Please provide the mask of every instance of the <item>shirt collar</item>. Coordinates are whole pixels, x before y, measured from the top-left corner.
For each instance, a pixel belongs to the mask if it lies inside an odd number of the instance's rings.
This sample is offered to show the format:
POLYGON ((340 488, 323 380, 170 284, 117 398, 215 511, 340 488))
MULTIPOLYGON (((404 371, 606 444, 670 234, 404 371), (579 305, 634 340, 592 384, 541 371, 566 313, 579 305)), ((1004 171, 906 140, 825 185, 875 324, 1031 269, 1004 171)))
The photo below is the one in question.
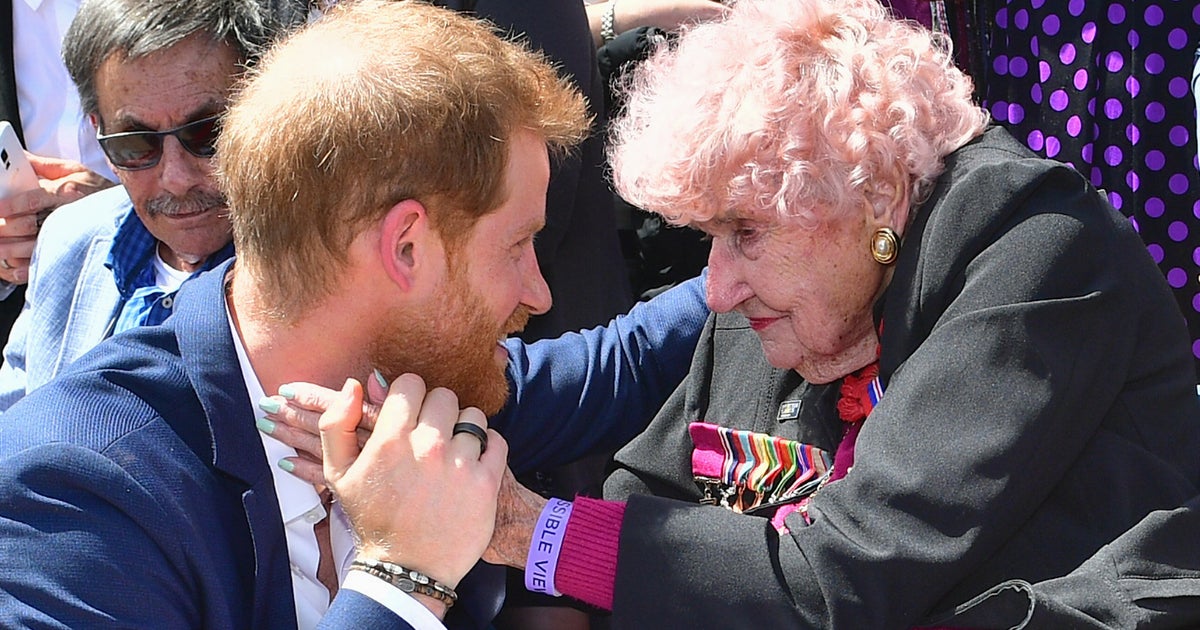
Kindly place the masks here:
MULTIPOLYGON (((297 455, 296 451, 290 447, 260 431, 260 435, 270 468, 279 503, 282 519, 285 524, 303 516, 321 505, 319 496, 312 485, 280 469, 277 464, 283 457, 293 457, 297 455)), ((229 309, 227 298, 225 308, 231 334, 244 382, 252 404, 257 405, 258 401, 265 397, 265 393, 249 359, 229 309)), ((254 411, 257 417, 264 415, 256 407, 254 411)))
MULTIPOLYGON (((149 231, 142 222, 136 211, 130 211, 118 228, 113 237, 108 259, 105 263, 113 272, 117 288, 121 295, 127 298, 140 288, 154 286, 156 281, 152 262, 156 252, 158 241, 149 231)), ((196 273, 209 270, 233 256, 233 246, 232 241, 209 257, 196 273)))

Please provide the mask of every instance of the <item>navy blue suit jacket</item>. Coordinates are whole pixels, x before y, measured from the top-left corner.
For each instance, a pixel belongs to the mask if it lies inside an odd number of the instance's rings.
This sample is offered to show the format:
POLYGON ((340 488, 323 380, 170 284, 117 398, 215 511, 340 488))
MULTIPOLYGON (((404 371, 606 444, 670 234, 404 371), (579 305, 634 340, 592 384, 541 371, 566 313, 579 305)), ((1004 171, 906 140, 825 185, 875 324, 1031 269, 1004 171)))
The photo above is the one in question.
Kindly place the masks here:
MULTIPOLYGON (((273 483, 236 357, 225 313, 222 268, 189 284, 188 297, 166 326, 142 328, 106 341, 63 374, 16 405, 0 420, 0 626, 99 627, 116 623, 127 627, 294 628, 295 614, 285 536, 273 483)), ((389 620, 388 628, 409 628, 385 608, 349 591, 339 596, 324 623, 330 627, 389 620)))
MULTIPOLYGON (((285 536, 273 483, 235 353, 225 312, 223 282, 228 263, 187 283, 180 294, 175 313, 163 326, 138 328, 105 341, 48 384, 30 394, 0 418, 0 627, 99 627, 115 623, 130 627, 285 628, 296 624, 285 536)), ((538 435, 582 449, 609 439, 592 419, 615 408, 575 404, 576 413, 558 417, 549 401, 589 384, 605 386, 610 400, 620 399, 619 386, 638 406, 663 398, 683 374, 705 311, 695 282, 661 303, 671 319, 690 313, 681 323, 656 318, 656 308, 639 310, 641 321, 545 344, 542 351, 518 348, 513 364, 542 379, 537 387, 526 382, 522 372, 518 394, 532 412, 518 419, 510 409, 506 417, 517 430, 519 448, 529 460, 546 455, 533 445, 538 435), (658 363, 641 343, 660 341, 675 322, 696 333, 679 337, 682 361, 658 363), (589 360, 592 367, 577 367, 564 384, 551 381, 551 356, 567 365, 589 360), (575 431, 557 429, 548 425, 575 425, 575 431), (648 381, 640 380, 642 370, 653 373, 648 381), (625 341, 611 339, 624 330, 625 341)), ((405 628, 409 626, 385 608, 343 588, 322 625, 331 627, 405 628)), ((609 425, 627 433, 641 428, 627 420, 609 425)), ((469 608, 470 594, 464 593, 457 611, 469 608)))

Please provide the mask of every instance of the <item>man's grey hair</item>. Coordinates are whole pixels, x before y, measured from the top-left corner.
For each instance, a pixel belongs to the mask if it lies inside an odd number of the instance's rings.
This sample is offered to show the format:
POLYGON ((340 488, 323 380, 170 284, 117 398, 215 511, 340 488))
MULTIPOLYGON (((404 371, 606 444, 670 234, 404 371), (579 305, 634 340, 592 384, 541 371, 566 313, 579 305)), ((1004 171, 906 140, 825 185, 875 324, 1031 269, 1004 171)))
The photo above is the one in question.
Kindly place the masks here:
POLYGON ((193 34, 204 33, 215 42, 224 42, 235 49, 242 64, 251 66, 279 29, 276 17, 257 0, 85 0, 65 35, 63 43, 63 60, 78 90, 83 111, 91 115, 98 111, 95 81, 96 75, 104 61, 115 54, 124 59, 135 59, 168 49, 193 34))

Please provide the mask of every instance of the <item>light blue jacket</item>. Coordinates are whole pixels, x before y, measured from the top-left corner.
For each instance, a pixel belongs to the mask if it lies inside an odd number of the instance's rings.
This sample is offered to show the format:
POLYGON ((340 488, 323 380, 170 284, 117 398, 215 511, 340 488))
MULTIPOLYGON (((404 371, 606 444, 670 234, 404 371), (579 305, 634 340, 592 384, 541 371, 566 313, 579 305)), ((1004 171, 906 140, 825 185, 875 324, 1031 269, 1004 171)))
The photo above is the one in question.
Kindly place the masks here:
POLYGON ((114 234, 133 208, 131 200, 122 185, 91 195, 56 210, 44 223, 32 259, 25 305, 11 332, 0 371, 0 410, 5 410, 30 391, 46 383, 62 369, 108 336, 122 301, 111 270, 105 266, 114 234))

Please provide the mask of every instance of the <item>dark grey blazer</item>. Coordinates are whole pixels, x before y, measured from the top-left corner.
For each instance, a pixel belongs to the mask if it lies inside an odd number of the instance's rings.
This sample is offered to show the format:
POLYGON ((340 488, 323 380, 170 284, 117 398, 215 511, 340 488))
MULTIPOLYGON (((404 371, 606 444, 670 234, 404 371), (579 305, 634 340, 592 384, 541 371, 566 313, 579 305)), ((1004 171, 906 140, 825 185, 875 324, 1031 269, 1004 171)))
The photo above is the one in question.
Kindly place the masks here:
MULTIPOLYGON (((1151 511, 1179 506, 1200 493, 1200 409, 1185 324, 1167 286, 1134 230, 1073 169, 1033 155, 998 127, 950 157, 938 187, 913 220, 882 304, 881 373, 887 392, 858 437, 855 466, 846 478, 825 487, 811 502, 812 526, 789 516, 790 535, 777 536, 767 520, 656 497, 630 495, 621 534, 613 626, 908 628, 1005 580, 1041 581, 1067 574, 1151 511)), ((606 487, 606 496, 643 491, 694 501, 686 424, 695 419, 795 437, 829 449, 839 436, 829 388, 810 387, 768 367, 744 330, 716 319, 701 342, 689 380, 647 432, 617 455, 619 470, 606 487), (798 420, 776 421, 777 402, 790 396, 803 400, 798 420)))
POLYGON ((1032 585, 1023 580, 1008 580, 960 606, 952 613, 933 620, 931 625, 951 627, 1026 630, 1102 630, 1200 628, 1200 544, 1200 495, 1178 508, 1153 512, 1068 575, 1032 585))

